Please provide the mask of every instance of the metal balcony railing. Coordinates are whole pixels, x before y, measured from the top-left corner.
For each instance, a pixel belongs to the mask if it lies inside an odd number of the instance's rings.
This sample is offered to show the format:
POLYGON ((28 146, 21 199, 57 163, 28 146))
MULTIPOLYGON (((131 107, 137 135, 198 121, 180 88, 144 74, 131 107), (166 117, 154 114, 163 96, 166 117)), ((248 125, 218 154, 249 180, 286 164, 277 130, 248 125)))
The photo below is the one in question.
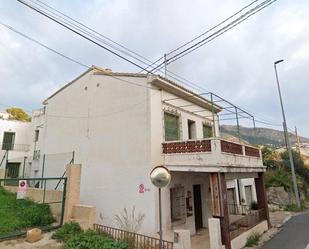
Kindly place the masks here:
POLYGON ((5 143, 1 144, 1 149, 7 151, 16 151, 25 152, 29 151, 30 147, 30 145, 28 144, 16 144, 8 143, 5 143))

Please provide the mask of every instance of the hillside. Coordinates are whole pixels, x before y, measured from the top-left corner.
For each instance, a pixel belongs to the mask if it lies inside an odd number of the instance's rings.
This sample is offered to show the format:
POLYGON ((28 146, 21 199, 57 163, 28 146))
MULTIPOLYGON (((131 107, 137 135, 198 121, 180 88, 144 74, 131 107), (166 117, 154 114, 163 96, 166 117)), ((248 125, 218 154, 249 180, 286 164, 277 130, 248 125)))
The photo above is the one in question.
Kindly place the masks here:
MULTIPOLYGON (((266 145, 272 147, 281 147, 285 145, 284 136, 284 135, 283 131, 275 130, 276 129, 262 128, 256 128, 256 136, 255 138, 254 130, 253 128, 243 127, 241 125, 240 129, 240 133, 241 139, 242 139, 252 144, 266 145)), ((221 126, 220 127, 221 135, 224 137, 237 136, 237 126, 229 125, 223 125, 221 126)), ((290 133, 289 134, 289 138, 292 146, 296 143, 296 136, 290 133)), ((309 143, 309 139, 304 137, 300 137, 300 141, 303 143, 309 143)))

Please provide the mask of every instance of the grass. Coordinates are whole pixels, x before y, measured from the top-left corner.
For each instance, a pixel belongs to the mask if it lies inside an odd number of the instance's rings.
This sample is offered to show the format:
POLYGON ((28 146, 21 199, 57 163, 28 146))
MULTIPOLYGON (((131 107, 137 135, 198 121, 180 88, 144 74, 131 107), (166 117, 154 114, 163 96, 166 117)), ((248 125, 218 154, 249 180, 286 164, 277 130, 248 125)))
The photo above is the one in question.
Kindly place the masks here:
POLYGON ((56 231, 52 238, 64 243, 62 248, 65 249, 78 249, 76 248, 83 249, 131 249, 127 243, 123 242, 117 242, 111 237, 107 235, 103 234, 99 234, 95 232, 90 230, 84 231, 80 228, 79 224, 75 222, 71 222, 64 225, 56 231))
POLYGON ((39 204, 29 200, 17 200, 16 195, 7 191, 0 187, 0 237, 8 235, 15 232, 22 231, 28 228, 48 226, 54 222, 49 206, 46 204, 39 204))
POLYGON ((261 237, 261 234, 257 233, 252 233, 247 239, 247 241, 246 246, 249 247, 253 247, 254 245, 258 245, 259 242, 261 237))

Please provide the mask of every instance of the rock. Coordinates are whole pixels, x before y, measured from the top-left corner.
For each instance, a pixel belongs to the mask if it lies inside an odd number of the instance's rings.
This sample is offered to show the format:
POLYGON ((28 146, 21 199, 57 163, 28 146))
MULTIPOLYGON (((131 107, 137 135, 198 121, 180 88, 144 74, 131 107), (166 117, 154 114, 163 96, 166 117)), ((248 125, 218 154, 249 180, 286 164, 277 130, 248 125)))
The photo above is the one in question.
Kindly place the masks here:
POLYGON ((37 241, 41 240, 42 236, 42 231, 40 229, 36 228, 30 230, 28 230, 27 233, 26 241, 30 243, 33 243, 37 241))
POLYGON ((285 191, 283 187, 270 187, 267 189, 267 193, 268 203, 276 206, 280 209, 284 207, 293 203, 294 203, 294 199, 295 199, 292 193, 288 192, 285 191))

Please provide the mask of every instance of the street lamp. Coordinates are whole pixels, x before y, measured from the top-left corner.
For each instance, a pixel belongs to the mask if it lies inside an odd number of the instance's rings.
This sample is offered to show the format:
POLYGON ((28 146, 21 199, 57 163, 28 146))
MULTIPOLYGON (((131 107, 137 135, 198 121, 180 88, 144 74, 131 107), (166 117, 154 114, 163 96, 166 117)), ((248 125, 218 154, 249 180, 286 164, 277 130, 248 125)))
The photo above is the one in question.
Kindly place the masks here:
POLYGON ((157 188, 158 186, 159 194, 159 229, 160 243, 159 248, 162 249, 163 249, 163 243, 162 224, 162 213, 161 194, 161 188, 165 187, 166 186, 170 183, 171 177, 170 173, 169 173, 168 169, 163 166, 157 166, 151 171, 150 176, 151 181, 157 188))
POLYGON ((284 110, 282 98, 279 81, 277 70, 277 64, 278 64, 284 61, 284 60, 281 59, 274 62, 274 66, 276 77, 277 84, 280 101, 283 119, 283 126, 286 144, 287 146, 290 164, 292 175, 293 184, 296 201, 297 206, 300 207, 300 203, 298 189, 297 185, 295 172, 293 159, 290 142, 289 139, 287 129, 286 119, 284 110))

